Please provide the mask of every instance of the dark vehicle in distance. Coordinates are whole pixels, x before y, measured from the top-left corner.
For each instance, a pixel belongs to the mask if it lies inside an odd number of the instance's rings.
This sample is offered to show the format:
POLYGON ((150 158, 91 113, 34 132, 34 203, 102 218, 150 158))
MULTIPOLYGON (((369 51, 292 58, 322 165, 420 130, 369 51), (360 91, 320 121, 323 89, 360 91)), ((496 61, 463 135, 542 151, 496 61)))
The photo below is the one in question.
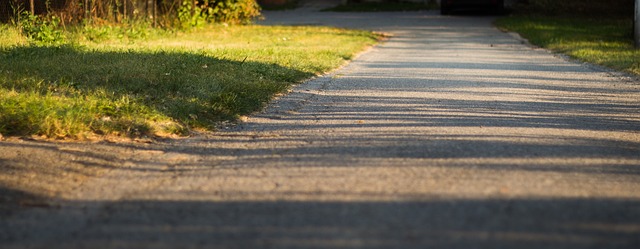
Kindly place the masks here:
POLYGON ((441 5, 441 14, 444 15, 450 14, 452 10, 477 10, 475 9, 491 10, 501 14, 504 10, 504 0, 441 0, 440 7, 441 5))

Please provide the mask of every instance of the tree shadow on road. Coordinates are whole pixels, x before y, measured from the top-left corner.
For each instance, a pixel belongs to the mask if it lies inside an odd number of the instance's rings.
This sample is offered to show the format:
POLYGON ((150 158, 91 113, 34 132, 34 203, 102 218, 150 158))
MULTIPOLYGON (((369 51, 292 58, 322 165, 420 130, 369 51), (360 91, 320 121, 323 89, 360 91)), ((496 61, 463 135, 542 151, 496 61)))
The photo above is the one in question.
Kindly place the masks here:
POLYGON ((423 201, 370 202, 364 201, 234 201, 228 202, 206 201, 158 201, 136 200, 99 203, 67 202, 64 209, 39 210, 40 221, 22 217, 3 220, 0 224, 2 231, 0 244, 4 248, 19 248, 44 244, 49 248, 89 247, 96 248, 351 248, 569 248, 637 248, 640 244, 640 202, 632 200, 567 198, 561 199, 532 198, 528 199, 450 199, 423 201), (51 229, 65 224, 78 227, 73 232, 61 234, 51 229), (82 215, 88 212, 96 212, 96 216, 88 220, 82 215), (98 210, 87 211, 88 206, 98 210), (33 231, 41 232, 34 236, 33 231))

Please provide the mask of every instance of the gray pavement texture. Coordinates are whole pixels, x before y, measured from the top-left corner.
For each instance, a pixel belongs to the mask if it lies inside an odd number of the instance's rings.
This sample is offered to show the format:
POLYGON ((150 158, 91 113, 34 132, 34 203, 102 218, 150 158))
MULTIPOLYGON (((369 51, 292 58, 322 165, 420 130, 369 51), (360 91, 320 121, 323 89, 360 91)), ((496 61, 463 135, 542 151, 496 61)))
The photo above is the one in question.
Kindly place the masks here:
POLYGON ((2 142, 1 163, 17 165, 42 161, 37 155, 20 159, 20 150, 35 149, 70 167, 77 164, 100 169, 102 173, 76 190, 58 194, 62 200, 12 214, 0 222, 0 248, 13 248, 640 248, 640 85, 634 77, 575 62, 531 46, 491 26, 494 16, 440 16, 433 12, 369 13, 320 13, 308 9, 266 13, 265 25, 327 25, 374 30, 394 35, 391 39, 373 48, 343 68, 300 85, 289 94, 276 100, 263 112, 250 117, 240 125, 209 135, 149 144, 62 144, 24 141, 2 142))

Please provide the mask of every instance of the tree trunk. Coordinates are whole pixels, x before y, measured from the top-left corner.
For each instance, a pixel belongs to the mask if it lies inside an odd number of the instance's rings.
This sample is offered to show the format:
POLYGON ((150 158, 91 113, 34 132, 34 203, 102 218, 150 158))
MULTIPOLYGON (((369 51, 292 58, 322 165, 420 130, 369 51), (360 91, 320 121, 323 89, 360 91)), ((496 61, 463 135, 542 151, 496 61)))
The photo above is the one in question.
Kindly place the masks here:
POLYGON ((35 3, 34 1, 36 0, 30 0, 30 11, 32 15, 35 15, 35 3))
POLYGON ((88 20, 89 15, 88 2, 90 0, 85 0, 83 1, 84 15, 84 19, 87 20, 88 20))
POLYGON ((635 2, 634 17, 634 39, 635 47, 639 49, 640 49, 640 0, 636 0, 635 2))
POLYGON ((196 10, 197 2, 196 0, 192 0, 191 17, 193 18, 195 16, 196 10))
POLYGON ((123 18, 122 18, 123 20, 127 20, 127 0, 124 0, 123 3, 123 18))
POLYGON ((153 17, 153 27, 157 27, 157 0, 153 0, 152 3, 153 1, 152 19, 153 17))
POLYGON ((117 24, 119 21, 118 16, 119 12, 118 5, 119 4, 118 0, 113 0, 111 7, 112 8, 111 11, 113 15, 113 19, 117 24))

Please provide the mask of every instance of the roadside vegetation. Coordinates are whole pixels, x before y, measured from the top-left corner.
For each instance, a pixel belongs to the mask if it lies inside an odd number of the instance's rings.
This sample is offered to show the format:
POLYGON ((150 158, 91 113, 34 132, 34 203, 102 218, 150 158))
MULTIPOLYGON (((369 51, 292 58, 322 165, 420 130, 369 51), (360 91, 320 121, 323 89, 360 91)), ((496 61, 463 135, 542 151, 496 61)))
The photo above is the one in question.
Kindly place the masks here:
POLYGON ((518 33, 535 45, 549 49, 556 52, 563 53, 580 60, 605 66, 618 70, 640 75, 640 50, 634 48, 633 41, 633 14, 628 12, 633 6, 633 1, 624 0, 606 1, 589 0, 581 1, 536 1, 532 0, 530 5, 517 9, 513 15, 496 20, 496 25, 500 28, 518 33))
POLYGON ((98 136, 143 137, 187 135, 195 131, 212 131, 222 122, 230 121, 259 110, 276 95, 285 92, 294 84, 340 66, 356 54, 377 41, 377 36, 369 32, 322 27, 268 27, 252 25, 238 25, 216 22, 191 27, 163 28, 156 27, 148 20, 98 24, 94 23, 61 26, 54 16, 27 15, 13 24, 0 24, 0 120, 0 134, 7 136, 38 136, 48 138, 90 139, 98 136))
POLYGON ((593 19, 580 17, 524 16, 520 15, 499 19, 496 23, 498 27, 518 33, 535 45, 568 55, 581 60, 640 75, 640 50, 634 48, 632 36, 632 24, 630 20, 613 18, 607 19, 593 19))

